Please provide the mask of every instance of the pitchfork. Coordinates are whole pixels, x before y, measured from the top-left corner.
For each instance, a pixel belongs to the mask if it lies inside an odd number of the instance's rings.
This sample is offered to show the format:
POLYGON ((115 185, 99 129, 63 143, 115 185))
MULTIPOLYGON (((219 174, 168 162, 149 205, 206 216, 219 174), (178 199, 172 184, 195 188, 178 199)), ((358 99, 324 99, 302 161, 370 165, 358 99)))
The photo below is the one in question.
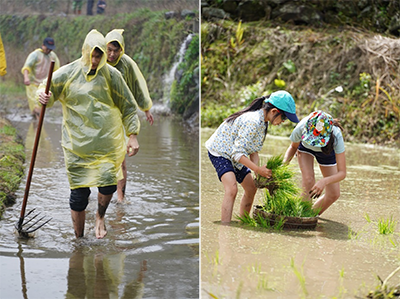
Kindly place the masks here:
MULTIPOLYGON (((24 196, 19 221, 15 224, 15 228, 16 228, 20 236, 26 237, 30 236, 27 234, 34 232, 49 222, 52 218, 45 220, 46 216, 38 217, 41 214, 39 213, 34 214, 35 208, 28 212, 25 217, 25 213, 27 202, 31 181, 38 147, 42 126, 45 113, 46 105, 42 105, 41 111, 38 123, 34 145, 32 153, 31 161, 28 174, 24 196)), ((45 93, 48 94, 49 92, 55 61, 51 61, 50 67, 48 75, 45 93)))

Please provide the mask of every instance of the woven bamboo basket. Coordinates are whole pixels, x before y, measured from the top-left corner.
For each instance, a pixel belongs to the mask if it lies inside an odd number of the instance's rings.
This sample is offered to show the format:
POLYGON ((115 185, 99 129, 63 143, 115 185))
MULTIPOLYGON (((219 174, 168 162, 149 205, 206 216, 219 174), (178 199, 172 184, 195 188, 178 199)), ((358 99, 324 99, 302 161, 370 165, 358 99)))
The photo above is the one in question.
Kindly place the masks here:
POLYGON ((285 221, 283 227, 290 229, 315 229, 318 223, 318 217, 297 217, 283 216, 269 213, 264 211, 261 206, 255 206, 254 208, 253 215, 254 219, 261 217, 268 221, 272 226, 277 222, 279 222, 283 217, 285 221))

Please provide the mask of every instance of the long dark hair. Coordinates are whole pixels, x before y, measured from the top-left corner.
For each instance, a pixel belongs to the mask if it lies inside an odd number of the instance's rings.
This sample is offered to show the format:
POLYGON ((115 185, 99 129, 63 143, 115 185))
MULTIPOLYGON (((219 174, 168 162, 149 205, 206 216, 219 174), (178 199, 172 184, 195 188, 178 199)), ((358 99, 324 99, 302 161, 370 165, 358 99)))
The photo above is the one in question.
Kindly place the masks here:
MULTIPOLYGON (((264 96, 257 98, 251 102, 251 104, 243 109, 239 111, 234 113, 224 120, 228 123, 232 123, 240 116, 247 112, 249 112, 256 111, 261 109, 265 109, 267 114, 271 109, 276 108, 276 107, 270 103, 265 103, 265 100, 269 98, 270 95, 266 96, 264 96)), ((266 127, 264 137, 264 141, 267 134, 268 128, 268 123, 266 123, 266 127)), ((274 121, 280 114, 281 113, 277 113, 274 117, 272 121, 274 121)))
MULTIPOLYGON (((331 133, 331 137, 327 145, 321 148, 321 151, 326 155, 330 155, 332 152, 334 147, 335 137, 333 134, 333 130, 331 133)), ((338 119, 334 119, 333 121, 333 125, 340 128, 342 131, 344 130, 340 123, 338 119)))

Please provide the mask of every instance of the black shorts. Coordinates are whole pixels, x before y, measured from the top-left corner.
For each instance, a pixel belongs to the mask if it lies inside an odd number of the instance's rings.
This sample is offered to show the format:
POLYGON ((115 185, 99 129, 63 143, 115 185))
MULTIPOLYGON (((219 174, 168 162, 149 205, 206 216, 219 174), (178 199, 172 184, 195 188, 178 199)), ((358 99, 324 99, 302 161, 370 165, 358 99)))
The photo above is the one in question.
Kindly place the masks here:
MULTIPOLYGON (((83 188, 71 189, 70 197, 69 204, 70 202, 70 207, 72 210, 80 212, 85 210, 88 204, 88 200, 90 193, 91 193, 90 188, 86 187, 83 188)), ((104 195, 108 195, 112 194, 116 191, 117 187, 116 185, 112 185, 110 186, 102 187, 98 187, 98 192, 104 195)))
POLYGON ((331 154, 327 155, 322 152, 317 152, 307 148, 302 145, 302 143, 301 142, 298 148, 298 151, 301 152, 309 154, 315 157, 318 163, 323 166, 335 166, 336 164, 336 156, 334 151, 331 152, 331 154))

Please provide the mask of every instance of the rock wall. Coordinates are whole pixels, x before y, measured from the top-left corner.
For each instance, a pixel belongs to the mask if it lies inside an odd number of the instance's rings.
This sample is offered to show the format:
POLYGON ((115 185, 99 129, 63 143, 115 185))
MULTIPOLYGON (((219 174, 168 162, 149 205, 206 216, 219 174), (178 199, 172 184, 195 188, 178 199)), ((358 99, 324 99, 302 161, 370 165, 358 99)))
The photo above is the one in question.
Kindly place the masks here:
POLYGON ((201 0, 201 12, 203 20, 212 21, 223 19, 241 20, 245 22, 258 21, 262 20, 269 21, 276 21, 298 25, 323 26, 329 24, 339 26, 349 25, 357 27, 361 27, 381 33, 391 34, 395 36, 400 36, 400 0, 310 0, 308 1, 296 0, 201 0))

